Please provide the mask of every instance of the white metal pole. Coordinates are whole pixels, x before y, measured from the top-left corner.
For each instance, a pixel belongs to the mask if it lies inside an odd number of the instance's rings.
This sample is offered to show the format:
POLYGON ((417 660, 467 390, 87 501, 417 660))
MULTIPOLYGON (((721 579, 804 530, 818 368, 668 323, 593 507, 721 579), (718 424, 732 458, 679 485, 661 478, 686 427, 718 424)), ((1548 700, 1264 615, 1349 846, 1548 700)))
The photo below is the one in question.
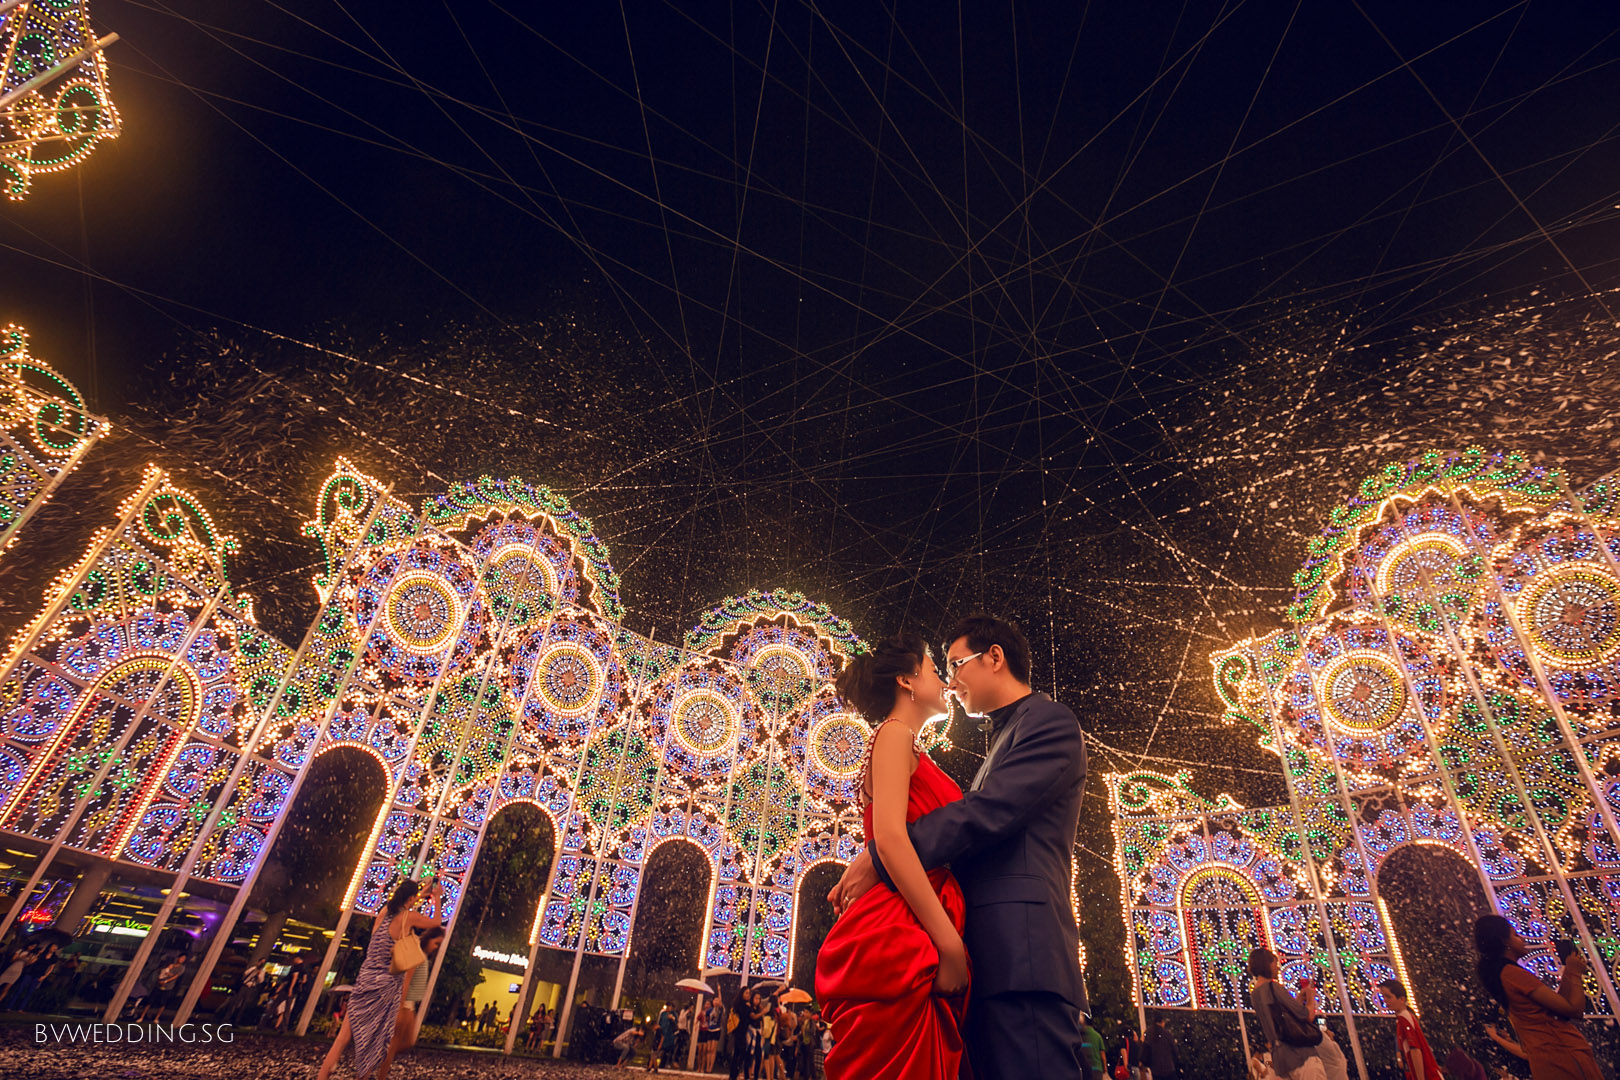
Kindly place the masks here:
POLYGON ((100 438, 100 426, 106 422, 82 412, 87 421, 87 431, 81 438, 67 461, 58 466, 55 472, 50 474, 42 488, 28 503, 18 515, 0 534, 0 551, 6 550, 18 537, 22 528, 49 499, 80 463, 100 438))
MULTIPOLYGON (((1428 751, 1433 759, 1447 801, 1463 832, 1485 895, 1495 911, 1496 905, 1496 888, 1485 869, 1485 861, 1477 846, 1477 841, 1462 802, 1456 791, 1454 781, 1441 753, 1440 744, 1424 713, 1409 666, 1398 644, 1394 625, 1385 613, 1384 599, 1377 586, 1375 573, 1363 561, 1358 550, 1357 561, 1367 582, 1374 609, 1383 628, 1390 651, 1402 676, 1408 706, 1420 725, 1428 751)), ((1377 890, 1369 873, 1369 884, 1375 894, 1377 890)), ((1467 662, 1466 657, 1457 656, 1458 664, 1467 662)))
MULTIPOLYGON (((115 1022, 132 987, 157 943, 169 914, 178 902, 182 886, 180 874, 176 874, 157 918, 153 921, 124 974, 103 1017, 105 1022, 115 1022)), ((219 604, 231 591, 228 581, 201 610, 177 650, 163 681, 131 723, 129 735, 133 733, 157 693, 172 680, 174 671, 182 662, 198 635, 211 619, 219 604)), ((116 860, 127 839, 122 837, 110 856, 116 860)), ((187 731, 176 732, 176 744, 184 743, 187 731)), ((187 728, 195 728, 196 720, 194 714, 187 728)), ((74 817, 83 810, 82 803, 74 817)), ((70 826, 64 826, 64 836, 70 826)))
POLYGON ((576 944, 573 963, 553 1046, 553 1059, 560 1059, 564 1042, 563 1033, 567 1030, 568 1042, 572 1042, 572 1025, 574 998, 583 957, 587 930, 597 891, 597 885, 606 864, 604 860, 594 860, 592 880, 587 891, 587 900, 583 910, 578 940, 576 944))
MULTIPOLYGON (((1620 1015, 1620 1002, 1601 962, 1602 953, 1598 950, 1562 869, 1562 863, 1542 821, 1539 811, 1532 800, 1487 698, 1479 684, 1472 667, 1465 664, 1462 669, 1478 708, 1490 731, 1505 773, 1513 784, 1530 822, 1547 867, 1562 895, 1577 933, 1589 956, 1598 959, 1593 969, 1615 1014, 1620 1015)), ((1445 627, 1453 649, 1460 655, 1465 655, 1449 619, 1433 595, 1428 576, 1425 570, 1421 576, 1431 604, 1441 613, 1440 622, 1445 627)))
MULTIPOLYGON (((85 555, 74 568, 44 609, 21 635, 0 672, 0 683, 8 681, 24 658, 35 646, 41 634, 57 620, 70 603, 75 592, 112 544, 124 534, 145 506, 152 493, 167 477, 166 472, 149 466, 141 486, 130 499, 118 525, 97 535, 85 555)), ((0 803, 0 818, 8 807, 0 803)))
MULTIPOLYGON (((230 589, 226 583, 215 597, 204 606, 196 622, 191 625, 185 637, 150 695, 139 706, 122 734, 118 737, 91 779, 83 787, 83 792, 75 802, 73 808, 56 831, 48 849, 39 859, 31 876, 20 896, 27 897, 31 894, 56 856, 80 821, 86 809, 100 792, 107 777, 121 760, 128 746, 134 739, 153 701, 172 682, 173 676, 202 626, 220 600, 230 589)), ((17 904, 0 921, 0 939, 7 932, 23 905, 17 904)), ((118 844, 105 857, 116 862, 122 845, 118 844)), ((18 797, 22 796, 30 785, 25 784, 18 787, 18 797)), ((93 692, 91 688, 86 688, 85 699, 93 692)), ((12 813, 20 808, 20 804, 13 804, 12 813)))
MULTIPOLYGON (((1347 977, 1340 959, 1323 892, 1323 877, 1305 832, 1306 820, 1288 757, 1288 747, 1274 701, 1268 700, 1266 704, 1283 769, 1284 778, 1295 820, 1300 831, 1301 849, 1311 881, 1313 899, 1318 911, 1321 934, 1331 962, 1337 990, 1360 1077, 1366 1080, 1366 1071, 1351 1003, 1347 991, 1347 977)), ((1348 810, 1346 825, 1355 844, 1360 847, 1359 831, 1352 805, 1348 810)), ((1297 622, 1291 629, 1302 650, 1306 639, 1297 622)), ((1337 757, 1330 754, 1336 776, 1340 773, 1337 757)), ((1341 796, 1345 792, 1339 775, 1341 796)))
MULTIPOLYGON (((305 761, 296 771, 281 810, 270 824, 259 856, 237 888, 231 904, 214 934, 176 1014, 175 1023, 182 1024, 190 1017, 249 900, 254 886, 309 771, 361 657, 361 651, 358 647, 338 682, 338 691, 326 709, 309 744, 305 761)), ((337 594, 335 584, 328 603, 322 605, 255 727, 254 740, 244 745, 243 761, 257 753, 266 730, 316 636, 317 628, 337 594)), ((364 537, 387 502, 392 486, 386 486, 374 492, 373 504, 357 537, 364 537)), ((346 552, 338 576, 345 572, 363 545, 355 544, 346 552)), ((382 612, 380 604, 360 641, 362 645, 369 636, 382 612)), ((227 792, 221 796, 220 807, 228 805, 235 792, 227 792)), ((207 843, 207 834, 201 834, 198 845, 207 843)))
POLYGON ((114 32, 98 40, 92 45, 78 50, 50 69, 30 79, 0 96, 0 109, 4 109, 23 96, 58 77, 74 67, 88 57, 103 50, 120 39, 114 32))
MULTIPOLYGON (((1450 493, 1452 506, 1462 517, 1473 545, 1485 563, 1486 579, 1502 613, 1512 629, 1540 690, 1554 716, 1557 725, 1597 811, 1610 835, 1610 842, 1620 847, 1620 829, 1606 799, 1603 785, 1599 784, 1592 772, 1579 736, 1551 685, 1532 641, 1526 632, 1515 610, 1504 594, 1492 563, 1492 555, 1482 541, 1453 489, 1450 493)), ((1599 548, 1608 551, 1603 538, 1594 530, 1594 538, 1599 548)))
MULTIPOLYGON (((421 737, 430 722, 444 681, 450 670, 452 656, 477 598, 479 585, 475 585, 474 592, 457 614, 455 628, 428 692, 422 701, 414 726, 412 737, 399 767, 397 776, 390 779, 378 820, 379 824, 384 821, 397 796, 400 784, 419 747, 421 737)), ((306 1034, 318 1002, 324 990, 324 981, 338 953, 354 911, 353 899, 346 895, 343 911, 301 1011, 296 1031, 299 1036, 306 1034)), ((355 874, 361 874, 376 854, 375 847, 378 837, 374 830, 361 857, 362 861, 355 874)), ((488 560, 474 560, 477 570, 475 580, 481 584, 488 560)), ((429 827, 424 833, 424 846, 419 852, 426 854, 427 844, 432 838, 431 828, 434 818, 429 818, 429 827)), ((371 621, 373 627, 382 614, 385 604, 381 602, 371 621)), ((448 540, 460 550, 465 547, 440 533, 441 538, 448 540)), ((360 639, 360 648, 369 638, 372 630, 368 628, 366 635, 360 639)), ((453 762, 448 770, 446 785, 454 769, 453 762)))
MULTIPOLYGON (((1564 899, 1571 920, 1592 964, 1592 969, 1615 1015, 1620 1015, 1620 1000, 1580 907, 1565 875, 1562 861, 1541 817, 1540 811, 1530 796, 1518 766, 1472 664, 1462 663, 1460 668, 1494 742, 1505 773, 1512 783, 1530 822, 1547 867, 1564 899)), ((1467 653, 1457 634, 1448 610, 1437 596, 1427 570, 1419 567, 1420 577, 1427 599, 1436 612, 1449 644, 1457 656, 1466 657, 1467 653)), ((1488 552, 1481 552, 1486 560, 1485 575, 1493 585, 1497 602, 1506 617, 1512 616, 1497 583, 1488 552)), ((1513 621, 1521 648, 1529 659, 1533 648, 1513 621)), ((1582 760, 1581 748, 1577 742, 1570 749, 1579 764, 1582 760)), ((1453 504, 1467 523, 1467 514, 1461 510, 1453 492, 1453 504)), ((1556 710, 1558 705, 1547 689, 1549 706, 1556 710)), ((1478 544, 1470 522, 1469 533, 1478 544)))
POLYGON ((533 984, 533 973, 537 962, 539 943, 532 943, 529 948, 528 961, 520 987, 514 1020, 509 1026, 503 1050, 504 1056, 511 1056, 514 1051, 519 1019, 528 1021, 530 992, 533 984))
MULTIPOLYGON (((461 894, 464 901, 489 827, 497 811, 494 806, 499 794, 499 774, 504 767, 521 725, 533 679, 518 701, 512 724, 503 742, 489 799, 476 835, 470 862, 465 872, 461 894)), ((493 637, 489 656, 469 718, 457 747, 458 757, 479 717, 492 673, 500 662, 501 653, 511 632, 511 608, 502 618, 500 633, 493 637)), ((459 901, 445 928, 445 946, 439 950, 430 973, 427 987, 417 1013, 418 1025, 427 1012, 453 934, 465 904, 459 901)), ((429 827, 424 836, 423 853, 431 849, 435 831, 441 828, 457 763, 452 760, 429 827)), ((527 586, 531 564, 526 559, 518 588, 527 586)), ((517 1027, 517 1014, 515 1010, 509 1027, 517 1027)), ((550 635, 549 619, 542 634, 550 635)))

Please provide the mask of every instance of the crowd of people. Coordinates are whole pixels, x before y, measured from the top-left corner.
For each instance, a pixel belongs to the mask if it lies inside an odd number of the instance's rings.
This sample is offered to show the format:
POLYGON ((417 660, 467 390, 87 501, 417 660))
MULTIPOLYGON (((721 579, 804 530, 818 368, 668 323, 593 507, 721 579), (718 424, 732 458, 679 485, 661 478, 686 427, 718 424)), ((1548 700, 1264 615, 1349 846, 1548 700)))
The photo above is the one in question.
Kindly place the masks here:
MULTIPOLYGON (((705 1074, 725 1074, 732 1080, 823 1080, 833 1034, 817 1006, 784 1003, 780 984, 775 989, 743 988, 727 1002, 707 995, 679 1008, 669 1000, 649 1022, 629 1021, 610 1038, 620 1068, 685 1069, 690 1041, 695 1038, 694 1068, 705 1074)), ((1517 962, 1534 950, 1502 915, 1486 915, 1475 924, 1479 984, 1502 1006, 1511 1027, 1484 1024, 1481 1034, 1506 1054, 1526 1062, 1535 1080, 1602 1080, 1594 1052, 1578 1025, 1587 1005, 1582 984, 1585 956, 1568 941, 1557 944, 1562 966, 1556 990, 1517 962)), ((444 928, 429 917, 408 910, 416 883, 401 885, 369 949, 328 1059, 333 1065, 347 1043, 355 1044, 357 1065, 372 1064, 370 1074, 385 1080, 396 1056, 414 1045, 432 957, 444 942, 444 928), (394 951, 404 933, 415 935, 421 960, 395 971, 394 951)), ((1349 1063, 1325 1016, 1314 979, 1303 979, 1292 994, 1279 978, 1279 958, 1267 949, 1255 949, 1249 959, 1251 1003, 1263 1035, 1248 1063, 1249 1080, 1348 1080, 1349 1063)), ((1187 1074, 1176 1041, 1161 1018, 1140 1032, 1124 1027, 1110 1048, 1087 1012, 1080 1017, 1086 1080, 1177 1080, 1187 1074)), ((1469 1048, 1455 1047, 1437 1058, 1402 982, 1390 978, 1379 986, 1396 1022, 1391 1054, 1407 1080, 1495 1080, 1469 1048)), ((246 964, 216 1020, 284 1031, 313 978, 300 957, 275 976, 263 960, 246 964)), ((74 981, 79 959, 54 940, 34 942, 21 935, 0 956, 0 1011, 28 1011, 49 988, 74 981)), ((172 953, 155 961, 151 988, 138 979, 122 1015, 132 1022, 159 1022, 178 1005, 188 968, 183 954, 172 953)), ((530 1052, 543 1052, 556 1036, 557 1011, 541 1004, 523 1027, 521 1045, 530 1052)), ((504 1027, 493 1003, 479 1010, 468 1001, 460 1011, 475 1031, 504 1027)))
MULTIPOLYGON (((1517 1038, 1507 1036, 1493 1024, 1484 1025, 1484 1034, 1501 1049, 1527 1063, 1533 1080, 1603 1080, 1594 1049, 1579 1025, 1588 1006, 1582 981, 1588 965, 1581 951, 1568 941, 1557 943, 1561 969, 1556 990, 1517 962, 1535 951, 1504 915, 1490 914, 1477 918, 1474 929, 1480 984, 1505 1012, 1517 1038)), ((1300 980, 1297 997, 1278 981, 1278 959, 1269 949, 1254 949, 1250 956, 1251 1000, 1268 1044, 1254 1051, 1250 1069, 1251 1080, 1347 1080, 1348 1064, 1318 1006, 1313 979, 1300 980)), ((1410 1003, 1408 989, 1393 977, 1380 986, 1397 1022, 1393 1051, 1406 1080, 1491 1080, 1485 1066, 1463 1047, 1452 1047, 1442 1068, 1410 1003)))
MULTIPOLYGON (((6 947, 0 949, 0 1012, 61 1012, 77 1000, 98 1006, 110 1000, 125 970, 122 966, 86 964, 78 949, 66 947, 53 930, 51 940, 33 940, 34 935, 14 935, 6 947)), ((232 993, 215 1018, 238 1025, 255 1022, 270 1030, 285 1030, 294 1004, 309 989, 311 974, 300 956, 276 977, 263 960, 245 963, 232 993)), ((144 972, 134 980, 119 1019, 135 1023, 160 1022, 177 1014, 192 972, 188 954, 177 949, 156 953, 144 972)))
POLYGON ((658 1072, 667 1067, 685 1068, 690 1038, 697 1038, 693 1065, 700 1073, 725 1073, 732 1080, 821 1080, 826 1052, 830 1047, 831 1034, 814 1005, 783 1002, 783 990, 741 988, 727 1006, 717 994, 677 1010, 672 1002, 665 1002, 657 1017, 648 1022, 630 1021, 612 1040, 619 1068, 628 1070, 639 1053, 646 1054, 645 1071, 658 1072))

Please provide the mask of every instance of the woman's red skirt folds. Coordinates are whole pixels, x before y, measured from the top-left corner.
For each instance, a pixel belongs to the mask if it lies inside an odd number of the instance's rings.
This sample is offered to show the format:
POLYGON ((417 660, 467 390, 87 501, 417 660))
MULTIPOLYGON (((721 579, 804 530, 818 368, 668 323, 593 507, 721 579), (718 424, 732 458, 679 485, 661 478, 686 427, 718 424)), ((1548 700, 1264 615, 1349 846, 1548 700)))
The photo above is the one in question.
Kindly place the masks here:
MULTIPOLYGON (((943 999, 932 992, 938 966, 937 949, 900 893, 879 884, 858 899, 837 921, 817 954, 816 993, 836 1041, 824 1064, 828 1080, 932 1080, 958 1077, 963 1049, 961 1022, 967 995, 943 999)), ((924 754, 910 782, 907 822, 962 796, 959 788, 924 754)), ((947 870, 939 867, 927 875, 958 933, 965 927, 965 904, 959 885, 947 870)), ((871 808, 865 814, 866 843, 871 844, 871 808)))

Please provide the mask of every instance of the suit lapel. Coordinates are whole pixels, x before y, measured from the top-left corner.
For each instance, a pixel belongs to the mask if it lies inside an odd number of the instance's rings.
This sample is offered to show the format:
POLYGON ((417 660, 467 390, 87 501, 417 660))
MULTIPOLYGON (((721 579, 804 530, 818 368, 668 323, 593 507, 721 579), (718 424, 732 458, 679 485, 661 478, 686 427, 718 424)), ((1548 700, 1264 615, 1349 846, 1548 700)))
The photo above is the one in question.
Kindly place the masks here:
POLYGON ((973 781, 969 790, 976 791, 981 788, 1005 746, 1009 742, 1018 723, 1035 701, 1045 698, 1044 694, 1033 692, 1024 699, 997 737, 973 781))

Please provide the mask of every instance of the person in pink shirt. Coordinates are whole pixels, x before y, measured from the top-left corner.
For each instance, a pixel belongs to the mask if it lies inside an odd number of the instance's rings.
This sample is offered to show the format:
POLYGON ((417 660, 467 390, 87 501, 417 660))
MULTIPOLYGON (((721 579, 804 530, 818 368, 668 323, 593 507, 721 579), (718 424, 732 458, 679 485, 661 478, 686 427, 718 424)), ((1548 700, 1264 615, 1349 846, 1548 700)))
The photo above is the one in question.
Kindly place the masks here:
POLYGON ((1397 1021, 1397 1050, 1406 1080, 1443 1080, 1443 1075, 1408 1000, 1406 989, 1399 980, 1388 979, 1379 984, 1387 1003, 1394 1011, 1397 1021))

